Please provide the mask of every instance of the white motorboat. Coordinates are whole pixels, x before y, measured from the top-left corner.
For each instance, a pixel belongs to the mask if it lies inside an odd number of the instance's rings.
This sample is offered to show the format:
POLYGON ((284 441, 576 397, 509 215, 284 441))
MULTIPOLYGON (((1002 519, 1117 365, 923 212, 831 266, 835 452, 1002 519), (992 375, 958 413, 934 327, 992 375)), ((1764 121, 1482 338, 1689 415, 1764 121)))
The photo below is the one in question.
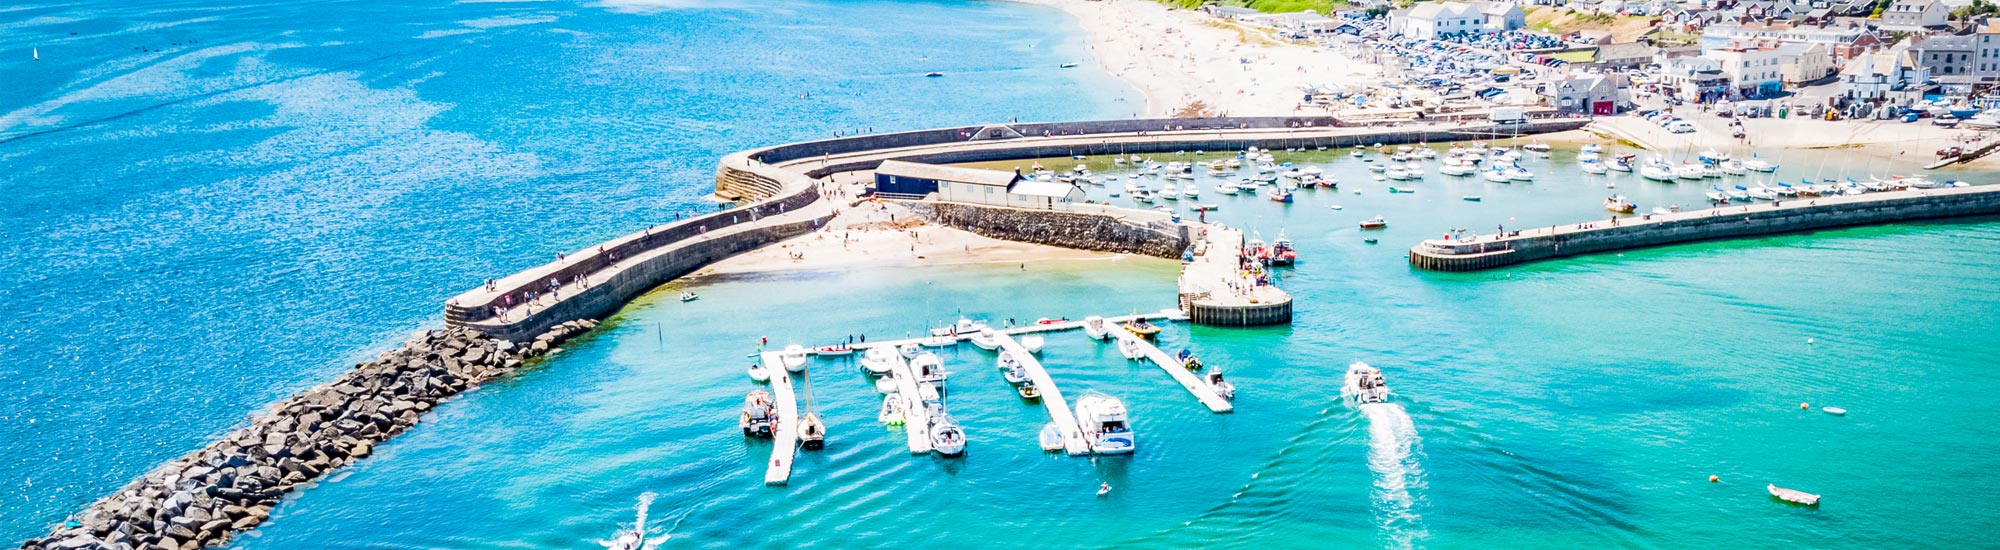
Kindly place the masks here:
POLYGON ((1240 189, 1237 185, 1226 182, 1215 185, 1214 190, 1219 193, 1226 195, 1235 195, 1240 189))
POLYGON ((1000 344, 998 335, 992 328, 988 328, 968 338, 973 344, 981 349, 991 351, 999 348, 1000 344))
POLYGON ((1711 203, 1726 204, 1729 202, 1729 197, 1719 190, 1712 190, 1704 193, 1706 197, 1711 203))
POLYGON ((896 360, 895 356, 896 352, 885 346, 870 347, 865 353, 861 361, 862 367, 870 374, 876 376, 883 376, 891 371, 896 360))
POLYGON ((1598 162, 1602 159, 1599 154, 1592 152, 1579 153, 1576 160, 1580 163, 1591 163, 1598 162))
POLYGON ((1195 199, 1199 197, 1199 190, 1197 185, 1190 183, 1185 185, 1184 185, 1181 195, 1190 199, 1195 199))
POLYGON ((910 359, 916 357, 919 353, 923 353, 922 347, 915 343, 908 343, 898 347, 898 352, 906 359, 910 359))
POLYGON ((1500 165, 1492 165, 1487 169, 1482 170, 1481 174, 1484 179, 1491 182, 1500 183, 1508 183, 1512 181, 1506 171, 1500 165))
POLYGON ((1676 176, 1671 169, 1657 164, 1650 164, 1640 168, 1640 174, 1642 178, 1649 180, 1663 182, 1673 182, 1677 180, 1676 176))
POLYGON ((775 418, 776 409, 769 393, 761 390, 755 390, 746 394, 744 405, 739 421, 739 425, 745 436, 770 438, 776 429, 775 418))
POLYGON ((942 361, 936 354, 925 352, 918 355, 910 361, 909 365, 918 382, 932 383, 939 386, 943 385, 947 377, 942 361))
POLYGON ((1173 185, 1169 184, 1164 186, 1161 190, 1156 193, 1157 197, 1164 200, 1178 200, 1180 196, 1178 189, 1173 185))
POLYGON ((1522 149, 1532 154, 1545 157, 1551 155, 1552 147, 1546 143, 1536 142, 1522 146, 1522 149))
POLYGON ((1083 325, 1083 329, 1087 336, 1094 339, 1103 340, 1111 337, 1110 327, 1102 317, 1098 316, 1089 316, 1084 319, 1083 325))
POLYGON ((1038 354, 1046 342, 1043 336, 1031 334, 1022 336, 1018 341, 1020 345, 1030 353, 1038 354))
POLYGON ((768 383, 770 375, 769 370, 762 366, 761 363, 756 363, 747 368, 747 372, 749 377, 756 383, 768 383))
POLYGON ((697 294, 690 292, 683 291, 680 295, 679 300, 683 302, 688 302, 693 301, 699 298, 697 294))
POLYGON ((1136 448, 1136 433, 1130 427, 1126 408, 1118 399, 1093 391, 1079 398, 1075 406, 1076 417, 1091 451, 1100 454, 1120 454, 1133 452, 1136 448))
POLYGON ((1609 170, 1607 166, 1598 162, 1585 162, 1578 165, 1580 169, 1587 174, 1598 175, 1603 175, 1607 174, 1609 170))
POLYGON ((961 316, 953 325, 931 329, 931 336, 969 336, 990 328, 986 323, 969 319, 961 316))
POLYGON ((806 366, 807 352, 803 346, 794 344, 785 347, 780 354, 780 358, 783 365, 786 370, 794 373, 804 371, 806 366))
POLYGON ((1744 162, 1732 159, 1721 162, 1718 168, 1721 172, 1728 175, 1746 175, 1748 171, 1744 162))
POLYGON ((1399 167, 1387 169, 1384 175, 1388 179, 1400 181, 1410 179, 1409 174, 1405 169, 1399 167))
POLYGON ((1130 193, 1130 198, 1136 202, 1149 203, 1154 202, 1154 196, 1149 190, 1141 189, 1130 193))
POLYGON ((1138 360, 1144 357, 1143 347, 1134 339, 1121 339, 1118 343, 1118 348, 1121 354, 1129 360, 1138 360))
POLYGON ((882 376, 876 379, 875 384, 875 388, 878 393, 887 394, 893 394, 899 391, 899 384, 896 379, 901 375, 892 373, 886 376, 882 376))
POLYGON ((937 385, 927 382, 918 382, 916 386, 919 398, 923 403, 928 404, 940 403, 942 400, 943 392, 937 385))
POLYGON ((1704 170, 1701 166, 1692 164, 1684 164, 1673 169, 1674 176, 1679 179, 1688 180, 1698 180, 1706 177, 1704 170))
POLYGON ((1359 405, 1387 402, 1390 391, 1380 370, 1365 363, 1356 361, 1350 365, 1345 375, 1345 381, 1342 387, 1342 396, 1351 403, 1359 405))
POLYGON ((1602 150, 1601 146, 1595 143, 1589 143, 1582 146, 1580 150, 1583 153, 1591 154, 1600 153, 1602 150))
POLYGON ((1018 386, 1029 382, 1029 375, 1027 369, 1016 361, 1012 366, 1002 371, 1004 379, 1011 385, 1018 386))
POLYGON ((1217 396, 1227 400, 1233 400, 1235 391, 1234 385, 1224 379, 1221 369, 1218 367, 1211 370, 1205 375, 1205 379, 1217 396))
POLYGON ((940 414, 932 417, 930 425, 930 440, 933 450, 942 456, 951 457, 961 456, 965 453, 967 441, 965 433, 961 427, 947 415, 940 414))

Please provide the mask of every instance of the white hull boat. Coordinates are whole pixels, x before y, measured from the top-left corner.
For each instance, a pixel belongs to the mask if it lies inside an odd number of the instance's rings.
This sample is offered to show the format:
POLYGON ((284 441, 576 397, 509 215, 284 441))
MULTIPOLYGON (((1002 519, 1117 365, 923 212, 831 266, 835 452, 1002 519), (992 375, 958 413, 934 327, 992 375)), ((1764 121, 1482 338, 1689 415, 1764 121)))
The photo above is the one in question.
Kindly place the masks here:
POLYGON ((1025 335, 1018 340, 1019 344, 1030 353, 1038 354, 1046 342, 1043 336, 1037 335, 1025 335))
POLYGON ((991 351, 999 348, 1000 345, 997 333, 990 328, 968 338, 973 344, 981 349, 991 351))
POLYGON ((805 370, 807 357, 806 349, 802 345, 793 344, 785 347, 780 354, 781 361, 784 367, 787 371, 797 373, 805 370))
POLYGON ((1127 412, 1122 402, 1110 396, 1095 392, 1091 392, 1078 399, 1075 409, 1078 421, 1091 451, 1098 454, 1124 454, 1133 452, 1136 448, 1136 434, 1128 424, 1127 412))
POLYGON ((1386 402, 1389 397, 1389 389, 1380 370, 1361 361, 1350 364, 1346 373, 1341 393, 1347 401, 1358 406, 1362 405, 1386 402))
POLYGON ((1094 339, 1101 340, 1111 337, 1110 327, 1102 317, 1096 316, 1085 317, 1083 328, 1087 336, 1094 339))

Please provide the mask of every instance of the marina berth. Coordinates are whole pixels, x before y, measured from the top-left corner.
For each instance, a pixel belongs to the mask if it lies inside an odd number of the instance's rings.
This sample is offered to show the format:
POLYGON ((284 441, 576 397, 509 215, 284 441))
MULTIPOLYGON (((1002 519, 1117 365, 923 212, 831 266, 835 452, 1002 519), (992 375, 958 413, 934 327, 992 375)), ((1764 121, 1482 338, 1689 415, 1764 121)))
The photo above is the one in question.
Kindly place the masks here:
MULTIPOLYGON (((770 436, 773 442, 771 456, 767 464, 765 479, 766 485, 785 485, 792 475, 794 454, 799 443, 800 415, 790 375, 780 374, 771 378, 773 405, 770 411, 774 428, 770 436)), ((784 359, 781 353, 765 352, 762 356, 767 369, 777 371, 779 365, 784 359)), ((824 432, 820 426, 822 437, 824 432)))

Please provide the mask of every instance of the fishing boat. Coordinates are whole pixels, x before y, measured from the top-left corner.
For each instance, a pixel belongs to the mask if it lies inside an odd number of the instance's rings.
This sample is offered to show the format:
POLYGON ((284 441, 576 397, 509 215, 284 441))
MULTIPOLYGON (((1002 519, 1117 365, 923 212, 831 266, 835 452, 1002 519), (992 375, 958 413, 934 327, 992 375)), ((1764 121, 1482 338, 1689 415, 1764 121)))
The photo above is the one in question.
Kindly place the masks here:
POLYGON ((870 347, 864 354, 860 364, 869 374, 877 376, 883 376, 892 370, 895 359, 896 352, 886 346, 870 347))
POLYGON ((924 352, 911 360, 910 365, 911 371, 915 373, 917 381, 932 384, 942 388, 948 376, 943 366, 942 361, 937 355, 929 352, 924 352))
POLYGON ((1200 370, 1203 366, 1201 360, 1188 349, 1182 349, 1176 357, 1182 364, 1182 366, 1188 370, 1193 371, 1200 370))
POLYGON ((1345 375, 1345 380, 1341 393, 1351 404, 1362 405, 1386 402, 1389 396, 1389 389, 1380 370, 1365 363, 1356 361, 1350 365, 1345 375))
POLYGON ((805 370, 807 355, 806 349, 802 345, 793 344, 785 347, 780 354, 780 359, 785 369, 790 372, 800 372, 805 370))
POLYGON ((961 456, 965 453, 967 440, 964 430, 948 415, 939 414, 932 417, 930 425, 930 440, 933 450, 942 456, 949 457, 961 456))
POLYGON ((1233 384, 1225 380, 1221 368, 1217 367, 1206 374, 1205 379, 1217 396, 1227 400, 1233 400, 1235 391, 1233 384))
POLYGON ((1117 344, 1120 353, 1128 360, 1141 360, 1144 356, 1144 352, 1141 343, 1136 340, 1128 339, 1120 339, 1117 344))
POLYGON ((1384 218, 1380 216, 1377 216, 1361 221, 1359 225, 1361 229, 1381 229, 1386 228, 1388 224, 1384 218))
POLYGON ((768 383, 770 376, 770 371, 759 363, 753 363, 747 370, 748 375, 755 383, 768 383))
POLYGON ((1018 340, 1019 344, 1031 354, 1039 354, 1045 343, 1045 339, 1039 335, 1025 335, 1018 340))
POLYGON ((1276 202, 1285 203, 1289 203, 1293 202, 1293 194, 1289 191, 1281 189, 1273 189, 1267 193, 1267 197, 1276 202))
POLYGON ((1281 229, 1280 235, 1272 241, 1270 252, 1270 266, 1291 266, 1296 263, 1298 254, 1293 242, 1285 236, 1281 229))
POLYGON ((771 438, 775 427, 775 417, 776 409, 769 393, 761 390, 753 390, 746 395, 739 423, 745 436, 771 438))
POLYGON ((993 329, 987 328, 970 337, 968 340, 981 349, 991 351, 999 348, 1000 346, 998 335, 993 329))
POLYGON ((1054 423, 1052 422, 1045 425, 1038 437, 1042 449, 1049 452, 1060 451, 1064 448, 1064 438, 1061 429, 1054 423))
POLYGON ((1110 337, 1109 327, 1105 320, 1099 316, 1087 316, 1083 322, 1083 329, 1088 337, 1095 339, 1102 340, 1110 337))
POLYGON ((899 395, 885 395, 878 413, 878 422, 888 426, 902 426, 906 421, 905 405, 903 398, 899 395))
POLYGON ((694 301, 700 297, 695 293, 685 291, 680 294, 679 299, 682 302, 687 302, 694 301))
POLYGON ((1605 199, 1603 205, 1605 209, 1615 213, 1629 214, 1635 212, 1636 206, 1632 203, 1623 195, 1614 195, 1605 199))
POLYGON ((851 355, 855 349, 845 344, 836 344, 832 345, 820 346, 813 348, 813 354, 823 356, 844 356, 851 355))
POLYGON ((1148 322, 1144 319, 1135 317, 1122 325, 1125 330, 1141 338, 1148 339, 1154 338, 1160 331, 1159 327, 1148 322))
POLYGON ((797 436, 803 449, 810 450, 818 450, 823 448, 826 432, 826 427, 817 413, 807 413, 802 419, 797 436))
POLYGON ((1108 395, 1092 391, 1079 398, 1075 406, 1076 417, 1091 451, 1100 454, 1121 454, 1133 452, 1136 448, 1136 433, 1129 427, 1127 410, 1121 401, 1108 395))
POLYGON ((1772 496, 1780 500, 1806 506, 1817 506, 1821 498, 1821 495, 1808 493, 1796 490, 1777 487, 1773 484, 1767 484, 1767 489, 1772 496))

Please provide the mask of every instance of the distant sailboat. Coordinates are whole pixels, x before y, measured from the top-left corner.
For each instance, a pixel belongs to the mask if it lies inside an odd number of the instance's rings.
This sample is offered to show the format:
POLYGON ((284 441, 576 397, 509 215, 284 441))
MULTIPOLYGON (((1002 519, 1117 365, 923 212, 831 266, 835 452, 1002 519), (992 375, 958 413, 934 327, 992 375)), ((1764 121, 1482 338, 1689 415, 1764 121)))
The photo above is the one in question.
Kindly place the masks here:
POLYGON ((35 61, 42 61, 42 48, 34 48, 35 52, 35 61))

